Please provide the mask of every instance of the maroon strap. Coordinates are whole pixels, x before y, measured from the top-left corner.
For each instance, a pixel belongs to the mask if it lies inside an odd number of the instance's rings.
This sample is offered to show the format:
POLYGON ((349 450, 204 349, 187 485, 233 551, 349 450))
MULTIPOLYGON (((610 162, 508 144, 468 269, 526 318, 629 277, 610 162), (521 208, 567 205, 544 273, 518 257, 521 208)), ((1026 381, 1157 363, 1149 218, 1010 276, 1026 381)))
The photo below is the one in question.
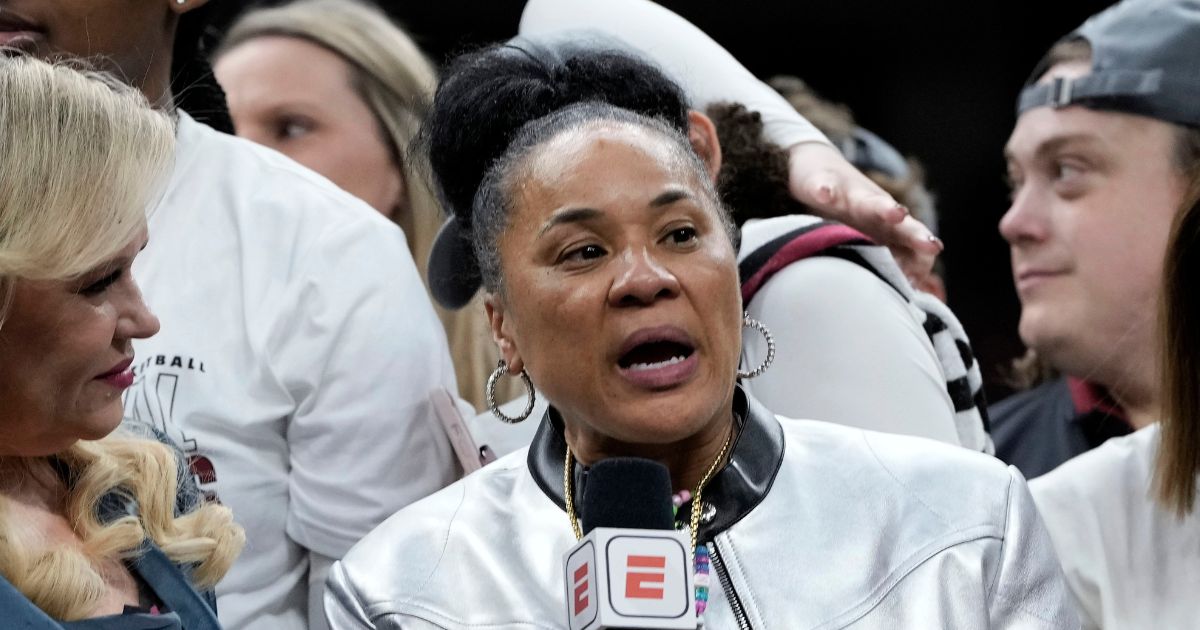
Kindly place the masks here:
POLYGON ((739 266, 742 283, 741 291, 744 304, 748 304, 757 292, 773 275, 794 262, 817 255, 831 248, 848 245, 873 245, 872 241, 861 233, 845 225, 829 222, 823 222, 791 231, 763 245, 747 256, 739 266))

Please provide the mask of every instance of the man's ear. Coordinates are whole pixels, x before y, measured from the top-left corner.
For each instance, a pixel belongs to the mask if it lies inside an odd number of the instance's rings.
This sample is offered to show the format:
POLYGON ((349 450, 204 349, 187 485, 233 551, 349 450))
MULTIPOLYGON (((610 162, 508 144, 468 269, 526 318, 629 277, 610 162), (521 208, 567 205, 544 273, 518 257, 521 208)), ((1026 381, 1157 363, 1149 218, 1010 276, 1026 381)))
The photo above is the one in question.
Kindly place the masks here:
POLYGON ((171 10, 178 15, 181 15, 190 11, 198 8, 207 4, 209 0, 163 0, 167 3, 171 10))
POLYGON ((511 320, 508 316, 503 301, 497 293, 489 293, 485 296, 484 305, 493 339, 499 349, 501 357, 507 366, 510 374, 519 374, 524 368, 524 363, 511 332, 511 320))
POLYGON ((689 110, 688 116, 689 124, 688 138, 694 150, 701 158, 707 166, 711 178, 715 184, 721 166, 722 158, 718 135, 715 125, 709 117, 697 110, 689 110))

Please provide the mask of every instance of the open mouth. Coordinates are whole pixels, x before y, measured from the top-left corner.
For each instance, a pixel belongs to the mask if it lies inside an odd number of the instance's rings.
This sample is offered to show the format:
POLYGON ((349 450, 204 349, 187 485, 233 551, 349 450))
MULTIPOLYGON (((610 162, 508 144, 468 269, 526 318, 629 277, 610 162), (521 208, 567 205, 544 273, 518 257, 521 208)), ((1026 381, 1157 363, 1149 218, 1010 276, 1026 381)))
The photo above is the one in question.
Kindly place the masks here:
POLYGON ((691 337, 682 329, 669 325, 640 330, 629 336, 621 347, 617 362, 618 371, 625 380, 637 388, 653 391, 663 391, 689 382, 697 372, 699 364, 699 352, 691 337))
POLYGON ((622 369, 636 372, 656 370, 682 363, 694 353, 695 349, 689 343, 666 340, 657 340, 638 344, 619 358, 618 364, 622 369))

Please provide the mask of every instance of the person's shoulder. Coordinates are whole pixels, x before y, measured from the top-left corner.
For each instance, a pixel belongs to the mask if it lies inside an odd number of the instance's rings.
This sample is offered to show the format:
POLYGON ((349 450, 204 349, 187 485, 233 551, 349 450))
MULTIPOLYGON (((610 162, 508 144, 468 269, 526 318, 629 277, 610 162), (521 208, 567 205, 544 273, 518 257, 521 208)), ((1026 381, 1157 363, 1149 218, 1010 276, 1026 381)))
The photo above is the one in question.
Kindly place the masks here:
POLYGON ((443 532, 453 528, 456 520, 469 519, 480 509, 489 509, 494 506, 483 507, 487 501, 470 500, 508 496, 515 491, 515 487, 521 477, 528 474, 526 463, 527 449, 519 449, 464 477, 443 489, 405 507, 393 515, 360 541, 347 557, 348 561, 360 547, 368 548, 385 541, 389 545, 409 541, 419 543, 427 536, 441 536, 443 532))
POLYGON ((810 215, 794 214, 746 221, 741 227, 741 241, 739 249, 739 260, 774 239, 800 229, 814 227, 823 222, 821 218, 810 215))
POLYGON ((1168 540, 1180 523, 1173 514, 1155 505, 1152 493, 1153 465, 1159 434, 1156 425, 1126 436, 1109 439, 1101 446, 1075 457, 1029 483, 1030 492, 1067 577, 1077 595, 1082 596, 1081 605, 1093 619, 1101 619, 1101 600, 1112 596, 1121 597, 1119 585, 1111 581, 1112 576, 1135 574, 1143 567, 1165 572, 1170 562, 1155 549, 1152 541, 1168 540))
POLYGON ((394 592, 415 594, 438 568, 454 531, 454 538, 483 536, 489 531, 488 522, 506 516, 494 514, 494 507, 512 495, 521 477, 528 474, 525 464, 526 449, 521 449, 504 457, 442 489, 399 510, 358 542, 340 562, 349 581, 385 585, 394 592))
POLYGON ((442 627, 546 627, 538 621, 548 618, 554 602, 545 598, 545 593, 557 588, 558 573, 540 570, 555 565, 574 541, 561 510, 537 486, 526 466, 527 449, 519 450, 473 473, 454 484, 397 512, 354 546, 330 573, 326 602, 334 601, 334 617, 345 613, 362 619, 368 610, 371 617, 409 618, 414 616, 442 627), (510 571, 536 567, 514 582, 510 571), (464 607, 464 602, 490 602, 487 607, 464 607))
POLYGON ((1158 425, 1154 424, 1126 436, 1109 439, 1099 447, 1073 458, 1046 474, 1030 482, 1031 491, 1041 508, 1072 513, 1083 511, 1106 511, 1110 507, 1117 508, 1128 503, 1148 500, 1160 435, 1158 425))
POLYGON ((934 521, 957 526, 980 525, 1003 526, 1012 484, 1019 476, 1002 462, 988 455, 930 439, 865 430, 822 422, 783 420, 789 447, 797 449, 802 459, 808 459, 825 469, 825 476, 834 475, 874 496, 884 497, 893 504, 908 504, 912 517, 922 513, 934 521))
MULTIPOLYGON (((778 310, 788 314, 805 313, 804 322, 817 322, 835 326, 841 323, 861 324, 860 319, 869 318, 874 322, 897 320, 924 336, 924 332, 916 325, 912 309, 904 297, 868 268, 851 261, 833 256, 816 256, 796 261, 775 273, 761 288, 752 299, 752 303, 764 312, 778 310), (861 314, 853 320, 844 319, 848 312, 861 314)), ((810 325, 815 333, 821 326, 810 325)))
POLYGON ((743 226, 739 260, 745 274, 754 276, 769 273, 750 301, 764 309, 783 309, 790 313, 802 307, 807 317, 834 313, 834 325, 847 309, 867 311, 874 317, 876 309, 890 309, 901 314, 902 319, 914 319, 907 299, 892 282, 903 282, 903 277, 887 279, 889 263, 877 260, 873 262, 845 251, 832 252, 848 238, 845 226, 807 215, 787 215, 746 222, 743 226))

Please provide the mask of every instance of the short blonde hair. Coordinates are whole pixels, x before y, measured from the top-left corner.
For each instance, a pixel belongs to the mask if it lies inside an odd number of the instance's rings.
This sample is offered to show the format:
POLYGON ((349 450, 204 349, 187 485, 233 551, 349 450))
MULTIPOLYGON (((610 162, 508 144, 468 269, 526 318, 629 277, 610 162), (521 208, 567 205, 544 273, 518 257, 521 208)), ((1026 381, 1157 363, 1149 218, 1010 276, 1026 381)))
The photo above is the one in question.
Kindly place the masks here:
MULTIPOLYGON (((146 211, 163 189, 173 163, 174 127, 166 115, 151 109, 140 93, 103 74, 25 57, 0 58, 0 284, 8 305, 14 283, 29 279, 62 280, 73 278, 108 260, 131 242, 145 224, 146 211)), ((125 435, 78 443, 51 457, 12 458, 9 469, 26 473, 20 480, 55 473, 55 461, 66 468, 64 515, 83 544, 81 549, 58 547, 47 549, 38 532, 7 516, 9 500, 0 494, 0 573, 44 612, 60 620, 76 620, 90 615, 108 588, 98 567, 106 561, 133 556, 149 537, 176 563, 195 564, 194 580, 202 589, 211 586, 225 573, 240 550, 244 536, 226 508, 206 504, 177 517, 175 510, 181 461, 170 448, 156 441, 125 435), (115 493, 137 502, 139 514, 101 523, 98 509, 103 499, 115 493)))
POLYGON ((4 291, 0 312, 1 323, 14 279, 70 279, 104 262, 126 247, 145 223, 145 210, 165 180, 173 155, 173 128, 168 118, 149 109, 140 93, 103 74, 45 63, 29 57, 0 58, 0 283, 4 291))

